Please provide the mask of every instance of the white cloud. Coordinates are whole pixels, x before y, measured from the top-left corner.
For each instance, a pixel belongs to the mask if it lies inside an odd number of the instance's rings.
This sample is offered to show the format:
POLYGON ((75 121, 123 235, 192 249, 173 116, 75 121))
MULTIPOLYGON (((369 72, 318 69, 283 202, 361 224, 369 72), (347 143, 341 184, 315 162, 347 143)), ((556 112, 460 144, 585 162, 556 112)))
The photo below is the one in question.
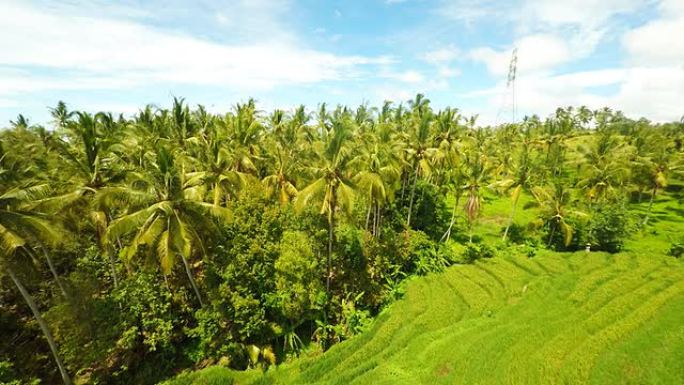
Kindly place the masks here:
POLYGON ((483 18, 496 18, 503 21, 499 16, 506 15, 510 15, 513 8, 512 4, 499 2, 495 0, 442 0, 436 11, 437 14, 448 19, 464 23, 467 25, 471 24, 483 18))
POLYGON ((669 15, 684 16, 684 2, 680 0, 662 0, 658 7, 663 15, 669 15))
POLYGON ((446 83, 448 78, 459 76, 461 73, 460 69, 453 66, 453 62, 461 58, 462 56, 461 50, 452 45, 451 45, 425 52, 420 55, 420 59, 434 67, 430 72, 432 80, 435 82, 446 83))
MULTIPOLYGON (((572 53, 568 43, 562 39, 552 35, 537 34, 524 37, 515 42, 513 46, 518 48, 518 73, 525 73, 534 71, 547 70, 572 59, 572 53)), ((499 75, 504 75, 507 73, 512 54, 512 47, 501 50, 495 50, 489 47, 481 47, 472 50, 467 54, 470 59, 484 63, 492 74, 499 75)))
MULTIPOLYGON (((518 108, 522 114, 537 114, 543 116, 551 113, 559 106, 574 106, 585 105, 591 108, 611 107, 616 110, 621 110, 633 117, 643 116, 656 121, 667 121, 678 120, 684 113, 684 109, 681 104, 681 91, 684 87, 684 69, 668 67, 637 67, 633 68, 612 68, 555 75, 551 75, 539 73, 521 76, 516 84, 516 97, 518 108), (596 90, 603 87, 610 87, 611 92, 607 93, 596 90)), ((496 111, 502 104, 501 98, 505 85, 501 83, 495 87, 470 93, 467 97, 486 97, 488 104, 483 111, 496 111)), ((486 116, 487 122, 494 122, 491 116, 486 116)))
POLYGON ((19 104, 17 101, 9 99, 0 98, 0 108, 14 108, 19 106, 19 104))
POLYGON ((246 44, 222 44, 178 33, 174 33, 127 20, 84 17, 61 13, 53 13, 25 3, 7 3, 0 14, 0 36, 13 37, 0 39, 0 65, 12 68, 34 68, 31 73, 3 74, 3 93, 47 89, 116 88, 123 86, 154 84, 162 82, 227 86, 249 89, 273 87, 277 85, 309 83, 331 80, 348 79, 356 75, 362 66, 385 63, 388 59, 357 56, 341 56, 305 48, 288 40, 282 41, 275 36, 268 40, 246 44))
MULTIPOLYGON (((436 13, 445 18, 470 25, 480 22, 490 22, 496 19, 496 27, 512 31, 512 39, 520 41, 533 36, 550 36, 562 40, 572 53, 573 58, 584 57, 594 52, 601 42, 616 35, 622 27, 615 17, 619 15, 634 13, 648 6, 653 0, 577 0, 569 1, 547 0, 527 0, 504 2, 492 0, 443 0, 436 13)), ((674 3, 682 0, 664 0, 674 3)), ((494 51, 498 50, 490 47, 494 51)))
POLYGON ((684 10, 679 14, 671 13, 667 10, 662 18, 651 21, 640 27, 626 33, 623 38, 622 42, 629 56, 629 61, 642 65, 661 65, 666 64, 684 66, 684 21, 684 10))
POLYGON ((447 47, 441 48, 426 52, 422 56, 423 60, 431 64, 442 64, 450 62, 456 60, 461 54, 460 50, 452 45, 447 47))
POLYGON ((461 70, 457 68, 454 68, 446 66, 439 66, 438 69, 437 73, 440 77, 445 78, 455 77, 461 75, 461 70))
POLYGON ((397 73, 389 72, 385 74, 385 77, 401 81, 407 83, 419 83, 425 80, 423 74, 417 71, 413 70, 408 70, 403 72, 397 73))
POLYGON ((561 25, 573 24, 585 27, 595 27, 602 24, 615 15, 619 14, 632 12, 645 5, 643 0, 577 0, 569 1, 545 0, 525 0, 519 16, 521 19, 530 18, 536 21, 556 26, 561 25))
POLYGON ((219 23, 224 25, 229 24, 231 20, 230 19, 226 14, 222 12, 218 12, 216 15, 216 19, 219 23))

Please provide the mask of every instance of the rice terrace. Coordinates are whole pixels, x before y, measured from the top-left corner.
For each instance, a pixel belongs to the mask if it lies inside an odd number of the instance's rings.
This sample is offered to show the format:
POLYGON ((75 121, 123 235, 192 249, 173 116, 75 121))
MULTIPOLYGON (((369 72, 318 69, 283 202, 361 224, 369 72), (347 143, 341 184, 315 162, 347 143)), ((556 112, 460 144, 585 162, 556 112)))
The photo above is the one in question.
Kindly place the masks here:
POLYGON ((180 2, 7 0, 0 3, 0 385, 74 384, 215 385, 303 384, 684 385, 684 45, 684 3, 678 0, 584 0, 565 4, 549 0, 504 2, 445 0, 304 1, 286 0, 180 2))

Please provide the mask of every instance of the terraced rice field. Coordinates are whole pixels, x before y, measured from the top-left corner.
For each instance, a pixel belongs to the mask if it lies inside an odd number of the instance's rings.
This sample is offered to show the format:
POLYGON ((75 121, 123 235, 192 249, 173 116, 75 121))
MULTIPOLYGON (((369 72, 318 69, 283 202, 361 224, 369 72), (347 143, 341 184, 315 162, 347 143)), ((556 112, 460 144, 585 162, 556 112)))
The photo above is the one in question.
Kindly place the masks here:
POLYGON ((450 268, 446 272, 412 280, 407 285, 405 297, 379 316, 370 330, 316 357, 306 357, 263 373, 259 371, 237 372, 217 367, 177 377, 172 384, 247 384, 666 384, 684 385, 684 263, 671 257, 622 254, 585 253, 565 254, 549 252, 534 258, 507 256, 450 268))

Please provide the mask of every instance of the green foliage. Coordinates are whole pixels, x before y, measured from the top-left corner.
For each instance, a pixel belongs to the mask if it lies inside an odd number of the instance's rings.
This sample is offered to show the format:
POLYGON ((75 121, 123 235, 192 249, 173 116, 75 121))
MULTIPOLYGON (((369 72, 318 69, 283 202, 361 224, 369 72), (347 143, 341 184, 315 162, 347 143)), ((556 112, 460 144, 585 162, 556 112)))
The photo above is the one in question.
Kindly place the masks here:
POLYGON ((18 378, 13 366, 13 364, 9 361, 4 360, 0 360, 0 385, 38 385, 41 383, 39 379, 34 379, 27 381, 22 380, 18 378))
POLYGON ((129 350, 141 342, 147 351, 153 352, 157 350, 167 349, 171 346, 173 331, 177 320, 172 311, 172 294, 164 288, 155 275, 139 273, 120 284, 122 285, 113 292, 113 299, 122 310, 121 319, 122 336, 116 344, 121 348, 129 350))
POLYGON ((284 233, 280 245, 280 254, 275 263, 275 280, 277 300, 277 307, 281 309, 282 314, 290 323, 298 324, 303 322, 313 315, 312 313, 316 307, 317 299, 322 293, 323 289, 320 279, 321 268, 318 260, 313 253, 313 247, 311 239, 302 231, 289 231, 284 233))
POLYGON ((360 293, 354 297, 348 294, 347 298, 342 300, 342 323, 343 327, 342 338, 345 339, 362 332, 370 325, 371 319, 369 311, 357 308, 357 303, 364 293, 360 293))
POLYGON ((508 229, 507 240, 515 244, 524 244, 533 239, 532 230, 529 225, 523 225, 515 223, 512 223, 508 229))
POLYGON ((668 255, 672 256, 676 258, 681 258, 684 254, 684 241, 679 241, 677 242, 673 242, 668 251, 668 255))
MULTIPOLYGON (((416 331, 435 321, 436 335, 428 337, 435 346, 460 309, 470 309, 467 317, 495 321, 499 303, 516 303, 519 298, 489 299, 527 290, 518 280, 506 281, 514 265, 536 277, 560 271, 558 265, 545 269, 535 264, 549 252, 541 249, 578 250, 590 243, 593 250, 644 250, 665 253, 671 239, 684 228, 681 218, 681 128, 678 123, 660 125, 626 119, 619 111, 561 108, 545 120, 534 116, 515 124, 484 128, 452 107, 437 111, 422 94, 405 104, 386 103, 380 108, 321 105, 314 114, 302 108, 264 114, 251 99, 224 114, 213 114, 175 97, 169 109, 147 106, 131 118, 104 113, 71 112, 62 101, 52 110, 54 128, 39 127, 21 114, 0 137, 0 340, 15 341, 17 348, 0 346, 0 356, 15 364, 13 378, 51 382, 71 376, 81 383, 151 383, 180 370, 218 364, 235 369, 260 368, 267 384, 275 362, 287 362, 314 349, 327 349, 344 340, 366 340, 377 330, 369 325, 376 314, 382 322, 394 300, 415 296, 412 276, 420 275, 434 283, 457 262, 466 262, 461 279, 431 288, 428 301, 438 301, 440 311, 423 321, 418 311, 416 331), (616 204, 634 188, 643 201, 616 204), (633 218, 639 216, 641 232, 631 232, 633 218), (503 261, 519 253, 532 259, 503 261), (482 276, 496 277, 498 284, 482 281, 482 276), (452 290, 474 295, 448 297, 452 290)), ((419 371, 404 372, 402 364, 388 368, 353 357, 349 360, 368 375, 387 369, 395 382, 420 383, 419 371)), ((411 332, 386 335, 378 345, 399 344, 382 354, 383 362, 403 353, 411 332)), ((440 346, 441 351, 459 350, 460 342, 440 346)), ((333 380, 347 384, 351 378, 342 376, 333 380)))
POLYGON ((407 230, 402 236, 404 239, 404 243, 400 251, 402 258, 409 265, 405 265, 405 271, 409 273, 415 272, 420 275, 441 271, 451 263, 450 259, 451 255, 444 250, 438 251, 437 247, 427 234, 421 231, 407 230))
POLYGON ((624 246, 625 241, 628 237, 632 229, 632 222, 631 217, 627 209, 623 203, 609 203, 599 204, 592 213, 586 230, 588 233, 588 240, 593 250, 606 251, 614 253, 620 251, 624 246))
POLYGON ((468 243, 465 248, 461 257, 461 261, 464 263, 472 263, 480 259, 487 258, 493 258, 496 254, 494 248, 489 245, 485 243, 468 243))
MULTIPOLYGON (((368 330, 321 354, 314 354, 265 373, 255 371, 233 372, 214 367, 193 373, 195 384, 201 384, 204 377, 215 380, 218 372, 226 381, 249 385, 264 384, 366 384, 389 383, 483 384, 492 385, 504 383, 539 384, 621 384, 629 378, 636 383, 678 385, 684 378, 684 329, 680 321, 684 306, 684 264, 662 255, 640 255, 628 253, 563 253, 544 251, 532 260, 513 251, 469 265, 458 265, 441 273, 408 281, 407 295, 381 314, 368 330)), ((168 385, 185 384, 189 375, 183 375, 168 385)))
POLYGON ((448 226, 449 220, 451 213, 445 202, 445 198, 443 194, 439 192, 438 188, 432 184, 423 181, 419 181, 416 186, 413 218, 411 222, 411 227, 416 230, 421 231, 433 239, 439 239, 442 235, 448 226))

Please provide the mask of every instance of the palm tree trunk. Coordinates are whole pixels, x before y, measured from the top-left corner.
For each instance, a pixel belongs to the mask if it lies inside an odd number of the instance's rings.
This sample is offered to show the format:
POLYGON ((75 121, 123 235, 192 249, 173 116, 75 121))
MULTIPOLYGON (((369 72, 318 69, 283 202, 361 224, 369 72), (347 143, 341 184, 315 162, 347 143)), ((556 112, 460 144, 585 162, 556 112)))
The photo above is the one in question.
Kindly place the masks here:
POLYGON ((335 220, 336 200, 336 189, 333 184, 331 194, 331 199, 329 204, 328 223, 329 221, 328 247, 328 251, 326 267, 326 293, 330 293, 331 273, 332 273, 331 269, 333 249, 334 237, 335 220))
POLYGON ((401 200, 402 201, 403 201, 405 193, 405 189, 407 182, 408 176, 409 174, 405 172, 403 172, 401 177, 402 181, 401 200))
POLYGON ((328 294, 330 290, 331 272, 331 262, 333 249, 334 231, 334 210, 329 214, 328 245, 328 252, 326 264, 326 291, 328 294))
POLYGON ((419 165, 419 161, 416 165, 416 168, 414 172, 414 179, 413 184, 411 190, 409 207, 408 211, 407 220, 406 226, 409 227, 410 226, 410 222, 412 209, 415 193, 416 184, 417 184, 419 165))
POLYGON ((383 224, 383 220, 382 209, 379 205, 378 208, 378 218, 377 225, 376 234, 380 232, 383 224))
POLYGON ((171 290, 171 287, 169 283, 167 274, 163 272, 163 269, 160 270, 162 270, 162 274, 165 284, 166 287, 169 292, 173 292, 171 290))
POLYGON ((42 251, 51 272, 56 282, 56 283, 60 290, 63 294, 66 299, 69 300, 70 298, 59 276, 49 255, 49 254, 45 248, 42 248, 42 251))
POLYGON ((443 235, 440 240, 444 240, 446 242, 449 240, 451 231, 453 226, 455 222, 456 212, 457 208, 457 204, 454 204, 452 211, 452 214, 449 225, 447 230, 443 235))
MULTIPOLYGON (((99 230, 96 234, 99 247, 101 252, 106 254, 108 258, 114 286, 114 288, 118 288, 118 275, 116 271, 116 265, 115 260, 113 254, 113 246, 108 242, 104 240, 105 236, 99 230)), ((111 223, 112 218, 107 214, 105 218, 107 223, 111 223)))
POLYGON ((458 208, 461 195, 460 191, 456 192, 455 191, 456 200, 455 198, 455 203, 452 211, 452 215, 449 226, 447 230, 444 234, 441 239, 447 242, 450 240, 450 237, 453 226, 455 223, 456 213, 458 208))
POLYGON ((219 205, 221 199, 220 190, 220 185, 217 181, 215 184, 214 182, 214 198, 213 196, 214 205, 219 205))
POLYGON ((552 243, 554 235, 555 235, 556 227, 554 222, 550 222, 551 227, 549 238, 547 243, 547 247, 550 247, 552 243))
POLYGON ((518 200, 517 198, 513 203, 513 206, 510 214, 509 219, 502 238, 503 241, 506 241, 507 235, 511 226, 513 222, 517 206, 518 200))
POLYGON ((71 380, 64 364, 59 355, 59 352, 53 336, 47 324, 41 315, 39 309, 31 296, 10 267, 6 267, 6 270, 14 283, 20 292, 23 298, 30 308, 49 345, 63 380, 64 384, 69 385, 73 384, 71 380))
POLYGON ((654 201, 654 199, 657 193, 657 186, 655 186, 652 191, 647 212, 644 219, 642 223, 642 227, 646 225, 649 219, 654 201))
POLYGON ((200 304, 200 307, 204 307, 202 299, 198 288, 194 279, 188 262, 185 256, 181 253, 179 253, 183 262, 188 278, 195 293, 200 304))
POLYGON ((374 221, 374 225, 373 236, 377 236, 380 223, 380 208, 379 203, 376 202, 375 207, 374 221))
POLYGON ((118 288, 118 276, 116 270, 116 265, 113 253, 111 246, 105 246, 105 251, 108 257, 114 286, 114 288, 118 288))
MULTIPOLYGON (((54 265, 50 257, 45 248, 41 248, 43 255, 47 262, 50 271, 58 287, 67 301, 70 301, 70 297, 68 293, 63 285, 61 281, 54 265)), ((37 258, 33 252, 30 248, 26 248, 27 253, 33 258, 37 258)))
MULTIPOLYGON (((368 230, 370 221, 371 211, 372 211, 374 207, 372 199, 371 198, 371 202, 369 205, 366 217, 365 228, 367 230, 368 230)), ((371 231, 372 232, 374 229, 371 231)))

